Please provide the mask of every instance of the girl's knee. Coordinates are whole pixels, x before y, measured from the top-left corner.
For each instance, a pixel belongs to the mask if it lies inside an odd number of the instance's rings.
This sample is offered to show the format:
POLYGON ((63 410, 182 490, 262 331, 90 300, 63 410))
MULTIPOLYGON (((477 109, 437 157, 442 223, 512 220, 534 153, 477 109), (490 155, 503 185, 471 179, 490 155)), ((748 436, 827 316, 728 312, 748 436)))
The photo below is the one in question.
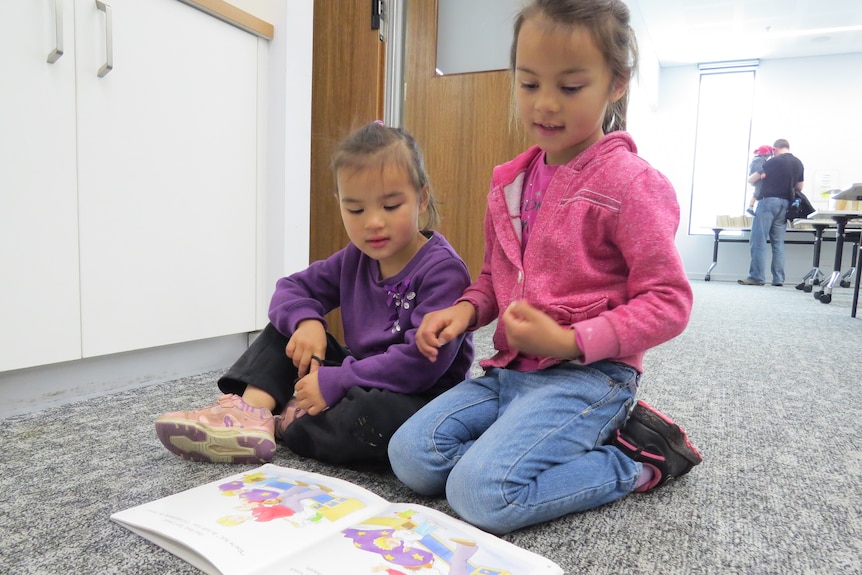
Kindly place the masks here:
POLYGON ((464 465, 463 459, 452 471, 446 485, 446 497, 449 504, 456 513, 466 521, 490 533, 499 534, 508 533, 517 527, 510 526, 515 509, 506 499, 502 482, 483 474, 483 470, 464 465))
POLYGON ((388 455, 391 468, 400 481, 412 490, 420 494, 429 496, 443 493, 445 486, 445 477, 428 460, 430 450, 422 447, 417 439, 419 435, 406 430, 403 425, 392 437, 388 446, 388 455))
MULTIPOLYGON (((403 428, 396 431, 391 438, 387 447, 390 464, 393 470, 400 479, 402 475, 401 470, 410 468, 413 453, 411 447, 408 443, 409 435, 402 432, 403 428)), ((402 482, 407 482, 402 479, 402 482)))
POLYGON ((504 507, 500 507, 499 501, 493 498, 490 502, 487 497, 475 494, 471 495, 461 492, 457 489, 450 489, 447 482, 446 498, 451 508, 465 521, 483 530, 493 534, 500 535, 510 532, 516 528, 510 526, 509 511, 504 507))

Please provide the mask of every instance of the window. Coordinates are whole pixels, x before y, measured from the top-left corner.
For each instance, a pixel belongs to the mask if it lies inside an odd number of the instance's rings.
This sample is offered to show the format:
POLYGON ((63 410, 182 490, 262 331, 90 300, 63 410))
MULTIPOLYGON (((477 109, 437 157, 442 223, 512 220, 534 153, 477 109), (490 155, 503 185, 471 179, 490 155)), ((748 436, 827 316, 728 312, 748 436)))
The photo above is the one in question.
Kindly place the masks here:
POLYGON ((694 165, 692 183, 692 196, 689 234, 711 234, 718 215, 743 216, 753 189, 747 182, 749 161, 754 148, 751 144, 751 130, 756 62, 740 64, 701 65, 694 165))

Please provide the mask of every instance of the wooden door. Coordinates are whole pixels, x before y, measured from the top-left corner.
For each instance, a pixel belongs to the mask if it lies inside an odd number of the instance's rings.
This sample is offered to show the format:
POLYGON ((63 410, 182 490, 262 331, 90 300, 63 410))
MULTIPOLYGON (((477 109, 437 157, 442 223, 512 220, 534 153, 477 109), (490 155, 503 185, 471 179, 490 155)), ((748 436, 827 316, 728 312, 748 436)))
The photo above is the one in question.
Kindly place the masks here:
MULTIPOLYGON (((383 117, 381 80, 385 71, 382 63, 383 45, 379 39, 379 32, 371 28, 370 0, 316 0, 314 4, 312 106, 311 191, 310 212, 310 262, 324 259, 347 245, 349 240, 342 224, 334 192, 335 182, 329 166, 334 147, 355 128, 383 117)), ((330 332, 342 340, 340 314, 336 311, 327 317, 330 332)))
POLYGON ((509 131, 510 106, 512 90, 509 72, 505 70, 440 76, 436 75, 437 0, 414 0, 409 3, 407 28, 405 128, 412 133, 424 150, 426 163, 435 192, 441 204, 442 221, 439 230, 466 261, 472 277, 476 277, 481 268, 484 250, 483 225, 487 192, 493 167, 514 157, 528 146, 525 137, 515 130, 509 131))

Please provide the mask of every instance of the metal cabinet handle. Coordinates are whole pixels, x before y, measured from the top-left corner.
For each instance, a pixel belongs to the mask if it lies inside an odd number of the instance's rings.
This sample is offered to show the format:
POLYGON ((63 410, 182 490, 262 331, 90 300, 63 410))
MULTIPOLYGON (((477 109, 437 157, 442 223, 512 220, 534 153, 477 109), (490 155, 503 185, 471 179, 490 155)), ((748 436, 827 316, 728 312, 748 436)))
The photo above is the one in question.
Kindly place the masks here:
POLYGON ((47 62, 51 64, 55 63, 64 53, 63 42, 63 0, 55 0, 55 22, 56 30, 55 34, 56 38, 56 48, 47 56, 47 62))
POLYGON ((105 12, 106 18, 106 62, 101 67, 98 72, 98 77, 103 77, 109 73, 113 68, 112 29, 112 10, 111 6, 99 0, 96 0, 96 5, 99 10, 105 12))

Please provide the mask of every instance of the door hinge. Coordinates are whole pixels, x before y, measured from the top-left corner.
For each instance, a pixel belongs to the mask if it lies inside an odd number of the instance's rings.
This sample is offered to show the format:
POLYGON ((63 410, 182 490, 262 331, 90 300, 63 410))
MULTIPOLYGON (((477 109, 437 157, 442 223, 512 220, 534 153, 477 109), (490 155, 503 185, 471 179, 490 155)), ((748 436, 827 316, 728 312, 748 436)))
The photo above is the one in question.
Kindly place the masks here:
POLYGON ((382 10, 382 0, 371 0, 371 30, 379 30, 382 10))

